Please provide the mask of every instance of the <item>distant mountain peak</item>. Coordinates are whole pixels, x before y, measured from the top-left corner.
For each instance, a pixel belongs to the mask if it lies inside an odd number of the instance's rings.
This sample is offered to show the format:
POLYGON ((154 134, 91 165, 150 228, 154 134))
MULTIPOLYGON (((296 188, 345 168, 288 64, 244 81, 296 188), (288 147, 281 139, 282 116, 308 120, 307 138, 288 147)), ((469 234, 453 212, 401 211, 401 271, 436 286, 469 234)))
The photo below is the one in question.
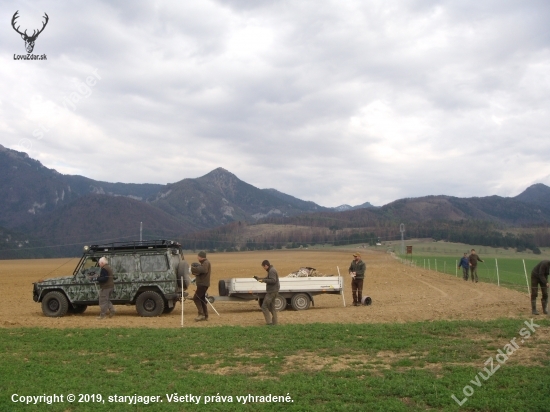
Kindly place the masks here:
POLYGON ((521 193, 513 198, 526 203, 537 204, 535 205, 546 206, 550 201, 550 187, 542 183, 537 183, 530 186, 521 193))

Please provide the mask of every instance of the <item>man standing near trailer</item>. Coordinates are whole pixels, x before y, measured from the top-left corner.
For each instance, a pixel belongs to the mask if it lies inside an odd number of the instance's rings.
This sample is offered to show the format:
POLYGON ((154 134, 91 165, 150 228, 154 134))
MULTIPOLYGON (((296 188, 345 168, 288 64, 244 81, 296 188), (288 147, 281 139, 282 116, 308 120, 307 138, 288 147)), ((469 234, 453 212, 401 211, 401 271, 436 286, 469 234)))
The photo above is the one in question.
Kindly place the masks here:
POLYGON ((267 325, 275 326, 278 322, 277 313, 275 306, 275 300, 280 289, 279 277, 276 269, 272 266, 268 260, 264 260, 261 265, 267 273, 267 277, 261 278, 254 276, 257 281, 261 283, 266 283, 266 293, 261 308, 267 325))
POLYGON ((366 270, 366 265, 361 259, 361 255, 358 253, 354 253, 352 261, 349 268, 349 272, 352 278, 352 288, 353 306, 361 306, 364 277, 366 270))
POLYGON ((533 269, 531 273, 531 295, 532 315, 540 315, 536 308, 536 301, 538 293, 538 288, 540 284, 542 296, 541 300, 543 312, 544 314, 548 314, 548 285, 549 287, 548 279, 550 267, 550 260, 543 260, 536 265, 533 269))
POLYGON ((204 251, 200 251, 197 256, 199 263, 193 263, 191 269, 192 274, 196 276, 196 282, 197 288, 193 298, 193 300, 198 310, 198 315, 195 319, 195 321, 208 321, 208 310, 206 298, 206 292, 210 285, 211 269, 211 264, 206 258, 206 254, 204 251))
POLYGON ((458 268, 462 268, 463 272, 463 278, 466 282, 468 280, 469 276, 469 265, 470 265, 467 252, 465 252, 459 263, 458 268))
POLYGON ((469 256, 469 261, 470 273, 472 281, 473 282, 477 283, 478 281, 477 264, 479 262, 484 262, 476 253, 475 249, 471 249, 471 252, 469 256))

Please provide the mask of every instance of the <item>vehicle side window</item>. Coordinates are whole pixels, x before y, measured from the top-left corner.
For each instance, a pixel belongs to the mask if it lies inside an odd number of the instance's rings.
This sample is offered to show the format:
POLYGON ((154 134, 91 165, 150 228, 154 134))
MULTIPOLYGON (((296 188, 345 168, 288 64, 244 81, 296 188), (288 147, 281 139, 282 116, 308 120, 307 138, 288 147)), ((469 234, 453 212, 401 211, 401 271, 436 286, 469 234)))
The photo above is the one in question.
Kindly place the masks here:
POLYGON ((133 255, 122 255, 118 256, 114 256, 110 258, 111 263, 111 267, 113 268, 114 273, 131 273, 135 272, 135 268, 134 257, 133 255))
POLYGON ((168 261, 165 254, 161 255, 145 255, 140 257, 141 272, 158 272, 167 271, 169 266, 168 265, 168 261))

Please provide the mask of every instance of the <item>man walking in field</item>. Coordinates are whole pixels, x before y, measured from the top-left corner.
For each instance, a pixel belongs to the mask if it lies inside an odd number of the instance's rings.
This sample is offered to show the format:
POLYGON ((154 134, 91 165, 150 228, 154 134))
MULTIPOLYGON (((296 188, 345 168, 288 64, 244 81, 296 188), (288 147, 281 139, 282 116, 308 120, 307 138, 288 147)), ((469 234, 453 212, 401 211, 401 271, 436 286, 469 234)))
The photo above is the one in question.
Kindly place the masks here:
POLYGON ((548 279, 550 267, 550 260, 543 260, 534 267, 531 273, 531 295, 532 315, 540 315, 536 308, 536 301, 538 293, 538 288, 540 284, 542 296, 541 300, 543 312, 544 314, 548 314, 548 285, 549 287, 548 279))
POLYGON ((353 306, 360 306, 362 301, 362 297, 363 283, 366 269, 366 265, 361 259, 361 255, 358 253, 354 253, 352 261, 349 268, 349 272, 352 278, 352 288, 353 306))
POLYGON ((459 263, 458 268, 462 268, 463 272, 463 278, 466 282, 468 280, 469 276, 469 263, 468 254, 469 253, 465 252, 459 263))
POLYGON ((261 278, 254 276, 257 281, 261 283, 266 283, 266 293, 261 308, 267 325, 277 325, 278 321, 277 316, 277 312, 275 306, 275 299, 277 298, 280 287, 279 278, 276 269, 272 266, 268 260, 264 260, 261 265, 267 273, 267 277, 261 278))
POLYGON ((472 282, 478 283, 477 263, 480 262, 484 262, 476 253, 475 249, 472 249, 468 259, 469 259, 470 274, 471 276, 472 282))
POLYGON ((203 250, 198 253, 198 259, 199 263, 193 263, 191 269, 192 274, 196 276, 196 282, 197 288, 193 298, 193 300, 198 310, 198 315, 195 319, 195 321, 204 321, 208 320, 208 310, 206 298, 206 292, 210 285, 211 268, 211 264, 206 258, 206 254, 203 250))

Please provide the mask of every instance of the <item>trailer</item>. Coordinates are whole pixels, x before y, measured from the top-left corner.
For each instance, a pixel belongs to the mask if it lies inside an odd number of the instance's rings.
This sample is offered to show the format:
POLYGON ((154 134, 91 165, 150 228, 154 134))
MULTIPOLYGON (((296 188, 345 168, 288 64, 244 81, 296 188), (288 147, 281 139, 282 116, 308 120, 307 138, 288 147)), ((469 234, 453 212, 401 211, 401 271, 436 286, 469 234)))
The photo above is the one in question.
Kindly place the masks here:
MULTIPOLYGON (((335 294, 342 295, 343 301, 345 307, 345 301, 343 297, 343 281, 342 276, 327 276, 325 277, 289 277, 279 278, 280 288, 275 304, 276 310, 279 311, 285 310, 288 306, 295 310, 307 310, 314 302, 313 298, 315 295, 330 294, 335 294)), ((218 286, 219 296, 208 296, 210 303, 218 301, 241 302, 246 301, 257 300, 261 306, 266 293, 266 284, 258 282, 253 278, 232 278, 230 279, 220 280, 218 286)))

